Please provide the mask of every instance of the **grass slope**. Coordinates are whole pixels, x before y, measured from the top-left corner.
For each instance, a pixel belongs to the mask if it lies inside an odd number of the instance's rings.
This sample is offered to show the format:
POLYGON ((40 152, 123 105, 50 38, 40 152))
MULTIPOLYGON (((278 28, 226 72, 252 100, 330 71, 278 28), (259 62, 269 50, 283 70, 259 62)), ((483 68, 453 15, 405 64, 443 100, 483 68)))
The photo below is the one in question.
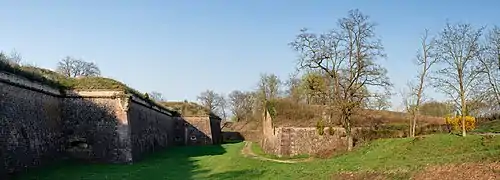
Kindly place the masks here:
POLYGON ((359 148, 352 152, 334 158, 294 164, 285 164, 258 160, 243 157, 240 151, 245 143, 226 144, 221 146, 187 147, 172 148, 163 152, 156 153, 141 162, 131 165, 96 165, 64 164, 42 169, 34 170, 24 174, 20 179, 91 179, 95 180, 106 179, 331 179, 334 174, 347 171, 364 172, 370 171, 387 173, 392 174, 387 178, 400 179, 407 179, 417 171, 428 165, 460 162, 467 161, 489 161, 498 160, 500 153, 500 137, 486 136, 474 136, 462 137, 451 135, 433 135, 421 138, 410 138, 378 140, 359 148))
POLYGON ((482 123, 478 124, 478 126, 474 131, 474 132, 481 133, 500 133, 500 119, 496 120, 489 121, 482 123))

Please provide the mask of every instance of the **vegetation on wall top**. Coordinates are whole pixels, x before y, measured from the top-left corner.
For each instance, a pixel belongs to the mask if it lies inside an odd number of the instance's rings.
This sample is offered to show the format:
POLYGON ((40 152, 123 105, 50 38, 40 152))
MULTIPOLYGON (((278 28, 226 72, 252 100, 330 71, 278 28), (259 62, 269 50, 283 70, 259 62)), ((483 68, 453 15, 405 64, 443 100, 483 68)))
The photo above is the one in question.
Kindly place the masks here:
POLYGON ((67 77, 56 72, 47 69, 31 66, 23 66, 6 62, 7 61, 0 61, 0 71, 6 72, 20 76, 32 81, 47 85, 54 88, 61 90, 62 92, 65 90, 118 90, 126 92, 134 95, 144 100, 149 103, 163 108, 168 111, 175 116, 179 114, 179 113, 147 97, 142 93, 116 80, 108 78, 94 76, 73 78, 74 77, 67 77))
POLYGON ((208 109, 199 104, 193 102, 183 101, 182 102, 176 101, 170 101, 168 102, 161 102, 162 105, 172 108, 172 110, 179 112, 184 116, 204 116, 208 115, 210 116, 220 118, 216 114, 212 112, 208 109))

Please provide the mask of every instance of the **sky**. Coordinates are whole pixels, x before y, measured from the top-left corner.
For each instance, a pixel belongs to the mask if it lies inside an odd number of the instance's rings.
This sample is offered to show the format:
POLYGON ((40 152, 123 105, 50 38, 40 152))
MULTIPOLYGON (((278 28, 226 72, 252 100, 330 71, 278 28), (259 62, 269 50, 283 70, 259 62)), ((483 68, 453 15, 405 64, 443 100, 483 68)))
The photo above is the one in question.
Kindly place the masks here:
MULTIPOLYGON (((97 63, 101 70, 103 76, 115 79, 143 92, 158 91, 168 100, 177 101, 187 100, 195 101, 200 92, 209 89, 219 93, 227 94, 234 90, 255 90, 260 73, 274 73, 284 80, 296 70, 297 61, 296 54, 288 45, 299 32, 300 28, 307 28, 314 32, 320 33, 335 27, 338 18, 345 17, 350 9, 358 9, 378 24, 375 31, 382 41, 388 58, 379 61, 387 70, 392 83, 394 94, 391 99, 394 110, 401 104, 401 97, 397 93, 405 86, 406 82, 416 76, 416 66, 412 63, 419 46, 419 39, 425 28, 429 29, 431 33, 438 33, 447 21, 470 23, 476 27, 500 25, 500 1, 430 0, 408 1, 386 0, 382 1, 358 0, 345 1, 311 0, 307 1, 289 0, 234 0, 136 1, 116 0, 100 1, 94 0, 78 1, 74 0, 44 1, 0 0, 0 50, 8 52, 14 49, 21 54, 25 62, 45 68, 54 69, 58 61, 67 55, 97 63)), ((446 97, 430 89, 427 94, 430 98, 441 99, 446 97)))

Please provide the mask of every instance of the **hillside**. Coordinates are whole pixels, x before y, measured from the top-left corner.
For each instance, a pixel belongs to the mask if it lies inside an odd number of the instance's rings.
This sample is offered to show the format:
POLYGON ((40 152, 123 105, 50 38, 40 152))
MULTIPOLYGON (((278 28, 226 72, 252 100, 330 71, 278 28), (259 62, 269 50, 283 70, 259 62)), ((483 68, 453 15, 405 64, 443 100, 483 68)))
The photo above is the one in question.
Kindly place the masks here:
MULTIPOLYGON (((314 127, 319 120, 323 119, 323 113, 327 112, 324 106, 301 104, 294 103, 284 99, 275 101, 275 109, 276 115, 273 121, 276 126, 285 126, 308 127, 314 127)), ((372 110, 365 109, 355 112, 352 118, 354 126, 362 127, 369 126, 369 127, 377 125, 387 125, 408 124, 408 118, 406 113, 401 112, 372 110)), ((436 124, 445 124, 444 118, 427 116, 420 116, 419 121, 421 125, 436 124)), ((332 123, 339 125, 341 124, 338 114, 332 113, 332 123)))

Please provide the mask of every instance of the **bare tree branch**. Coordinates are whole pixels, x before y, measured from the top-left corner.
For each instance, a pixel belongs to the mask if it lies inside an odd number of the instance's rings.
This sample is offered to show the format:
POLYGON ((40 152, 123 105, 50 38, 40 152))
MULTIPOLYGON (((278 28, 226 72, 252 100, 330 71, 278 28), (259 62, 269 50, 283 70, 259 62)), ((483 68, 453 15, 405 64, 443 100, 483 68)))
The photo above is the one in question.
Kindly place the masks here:
POLYGON ((368 87, 379 87, 387 89, 392 86, 387 76, 387 71, 382 67, 374 62, 379 59, 385 58, 384 49, 379 38, 375 34, 374 28, 376 24, 370 21, 368 16, 364 15, 358 10, 350 10, 347 17, 339 19, 336 28, 324 34, 319 34, 309 33, 306 29, 302 29, 301 32, 290 45, 299 55, 298 62, 300 69, 310 69, 319 70, 328 75, 328 82, 331 89, 328 103, 331 109, 341 112, 342 124, 346 130, 349 142, 348 150, 352 149, 351 117, 356 110, 362 107, 365 101, 372 96, 368 91, 368 87))
POLYGON ((484 50, 480 45, 480 38, 482 35, 483 27, 476 29, 469 24, 457 23, 455 24, 447 23, 445 27, 438 38, 434 54, 438 55, 439 64, 442 68, 435 72, 434 85, 447 94, 456 102, 460 110, 462 117, 462 133, 464 137, 466 135, 465 126, 465 117, 467 114, 467 103, 479 90, 478 85, 480 82, 482 72, 479 59, 484 50))
POLYGON ((68 56, 59 61, 57 66, 56 71, 63 75, 67 76, 68 77, 89 76, 100 76, 101 72, 96 63, 90 62, 86 62, 80 59, 76 59, 68 56))

